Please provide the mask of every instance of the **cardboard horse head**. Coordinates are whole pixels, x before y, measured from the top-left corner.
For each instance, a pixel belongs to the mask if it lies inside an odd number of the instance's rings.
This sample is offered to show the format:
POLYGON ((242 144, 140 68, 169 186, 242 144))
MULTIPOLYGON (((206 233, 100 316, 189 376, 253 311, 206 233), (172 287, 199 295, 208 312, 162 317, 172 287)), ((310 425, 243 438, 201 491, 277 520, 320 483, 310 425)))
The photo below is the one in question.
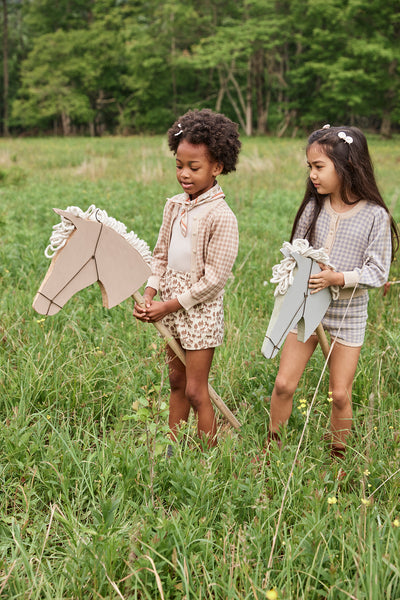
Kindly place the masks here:
MULTIPOLYGON (((309 288, 309 277, 321 270, 317 262, 309 257, 303 256, 291 250, 290 255, 297 266, 294 270, 293 282, 288 287, 286 292, 282 294, 277 294, 274 307, 262 347, 262 353, 268 359, 275 357, 289 332, 297 325, 297 337, 299 341, 305 342, 317 328, 332 301, 332 292, 330 288, 326 288, 312 295, 309 288)), ((308 249, 308 243, 304 246, 304 240, 295 240, 300 243, 295 247, 308 249)), ((326 338, 324 340, 318 339, 324 349, 326 338)), ((290 247, 290 243, 285 244, 290 247)))
POLYGON ((75 293, 98 281, 102 292, 103 305, 107 308, 112 308, 131 296, 143 285, 151 273, 151 269, 140 252, 131 245, 127 239, 111 227, 97 220, 89 220, 76 215, 71 212, 54 209, 55 212, 72 223, 74 227, 65 244, 55 253, 47 273, 33 301, 33 308, 39 313, 45 315, 55 315, 75 293))
MULTIPOLYGON (((65 211, 53 209, 72 226, 60 228, 62 235, 53 246, 52 241, 49 247, 55 253, 47 273, 33 301, 33 308, 42 315, 55 315, 75 293, 98 281, 102 290, 103 305, 107 308, 112 308, 132 295, 139 304, 143 303, 143 299, 137 290, 145 283, 151 273, 149 265, 151 254, 147 244, 132 232, 126 234, 126 228, 123 224, 108 217, 105 211, 99 211, 92 205, 85 214, 74 206, 82 215, 89 215, 89 219, 78 216, 70 210, 65 211)), ((153 322, 154 325, 184 365, 186 364, 183 350, 162 322, 153 322)), ((212 387, 209 385, 210 399, 236 429, 241 427, 239 422, 212 387)), ((58 224, 52 229, 57 230, 58 224)))

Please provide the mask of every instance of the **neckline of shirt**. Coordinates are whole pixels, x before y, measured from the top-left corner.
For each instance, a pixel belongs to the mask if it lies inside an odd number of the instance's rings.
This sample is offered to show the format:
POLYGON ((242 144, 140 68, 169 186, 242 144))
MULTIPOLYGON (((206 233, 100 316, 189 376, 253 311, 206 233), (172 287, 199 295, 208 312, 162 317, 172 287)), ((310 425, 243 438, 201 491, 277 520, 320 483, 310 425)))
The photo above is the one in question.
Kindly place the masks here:
MULTIPOLYGON (((222 189, 217 182, 213 187, 195 199, 197 200, 196 204, 203 202, 225 198, 225 195, 222 189)), ((170 200, 179 204, 186 203, 189 198, 190 202, 190 196, 185 192, 182 193, 170 198, 170 200)))
POLYGON ((329 196, 326 196, 324 206, 328 213, 333 215, 341 219, 346 219, 352 217, 365 207, 368 201, 364 200, 358 201, 353 207, 348 210, 344 212, 339 212, 334 209, 331 205, 329 196))

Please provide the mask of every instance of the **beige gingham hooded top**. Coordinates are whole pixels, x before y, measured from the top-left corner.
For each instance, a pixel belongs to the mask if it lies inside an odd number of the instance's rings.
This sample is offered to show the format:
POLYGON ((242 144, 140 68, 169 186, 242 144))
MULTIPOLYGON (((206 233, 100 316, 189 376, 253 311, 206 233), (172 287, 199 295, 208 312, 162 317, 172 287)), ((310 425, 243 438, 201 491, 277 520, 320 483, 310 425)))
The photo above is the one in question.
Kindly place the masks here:
MULTIPOLYGON (((211 189, 197 199, 197 204, 206 202, 209 206, 198 217, 194 216, 191 235, 192 239, 191 274, 192 285, 188 291, 178 296, 177 299, 184 309, 189 310, 198 303, 213 300, 222 294, 237 255, 239 239, 237 220, 233 212, 225 201, 221 187, 216 183, 211 189)), ((180 213, 183 201, 189 197, 185 192, 167 200, 164 210, 162 223, 154 251, 151 265, 152 274, 146 285, 158 291, 160 279, 165 273, 168 263, 168 253, 173 223, 180 213)))

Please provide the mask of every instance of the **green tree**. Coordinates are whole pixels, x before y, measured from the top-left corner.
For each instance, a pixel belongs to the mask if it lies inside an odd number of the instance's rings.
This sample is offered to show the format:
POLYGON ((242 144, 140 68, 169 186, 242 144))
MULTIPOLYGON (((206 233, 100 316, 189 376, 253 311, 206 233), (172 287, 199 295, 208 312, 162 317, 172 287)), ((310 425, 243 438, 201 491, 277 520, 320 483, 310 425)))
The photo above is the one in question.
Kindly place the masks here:
POLYGON ((8 59, 8 9, 6 0, 3 0, 2 4, 3 12, 3 132, 4 136, 8 136, 9 134, 8 120, 9 116, 9 82, 8 59))
POLYGON ((125 28, 128 73, 123 79, 124 86, 132 90, 124 106, 124 119, 133 122, 135 130, 164 131, 178 115, 190 107, 208 104, 209 84, 207 77, 194 71, 191 65, 183 59, 190 54, 191 46, 207 33, 211 14, 201 12, 193 0, 172 0, 161 3, 155 0, 146 3, 142 10, 128 20, 125 28))
POLYGON ((92 134, 104 124, 101 114, 105 106, 111 103, 115 103, 114 90, 119 84, 118 72, 121 56, 121 46, 115 33, 96 26, 87 30, 80 30, 67 32, 59 31, 54 34, 46 34, 36 39, 32 50, 22 65, 22 85, 19 97, 13 104, 13 117, 15 122, 25 126, 47 127, 52 123, 61 121, 63 134, 67 135, 71 133, 73 125, 87 124, 92 134))
POLYGON ((3 0, 2 9, 0 12, 0 31, 2 50, 2 54, 1 58, 2 64, 2 76, 0 86, 1 94, 0 103, 3 126, 2 128, 4 136, 9 134, 9 109, 17 92, 19 84, 19 66, 21 58, 24 52, 24 40, 22 18, 22 0, 3 0))
POLYGON ((200 3, 188 0, 3 0, 3 69, 3 114, 7 122, 7 98, 12 106, 11 127, 62 128, 63 132, 82 131, 98 134, 104 132, 164 132, 173 119, 189 108, 208 106, 224 112, 237 121, 248 135, 272 132, 278 135, 296 134, 299 127, 307 130, 324 122, 347 122, 379 128, 384 136, 400 123, 400 39, 400 8, 397 0, 389 0, 384 5, 378 0, 207 0, 200 3))
POLYGON ((333 89, 337 82, 338 66, 343 59, 348 60, 347 48, 349 33, 353 25, 348 22, 346 8, 347 0, 310 0, 305 4, 297 0, 291 7, 290 24, 293 36, 289 44, 288 84, 289 92, 289 103, 295 113, 298 124, 308 129, 331 121, 344 120, 357 104, 357 98, 348 93, 340 96, 333 89))
POLYGON ((389 0, 384 3, 377 0, 368 1, 364 0, 349 0, 349 16, 354 24, 354 34, 349 40, 349 48, 363 74, 363 78, 355 81, 355 91, 364 99, 360 108, 360 113, 366 116, 378 118, 380 122, 380 133, 387 137, 391 135, 392 122, 400 123, 400 5, 398 0, 389 0))
POLYGON ((220 110, 224 105, 226 98, 236 118, 247 135, 252 135, 255 126, 257 133, 267 133, 272 111, 275 110, 274 125, 277 130, 282 129, 286 117, 282 112, 285 102, 286 79, 288 58, 287 53, 287 46, 291 33, 287 25, 290 3, 275 2, 274 0, 245 0, 241 2, 235 2, 225 16, 215 24, 214 30, 193 49, 192 63, 196 69, 214 70, 217 75, 218 92, 216 102, 216 109, 220 110))
POLYGON ((46 34, 36 39, 32 50, 22 66, 22 84, 18 99, 13 104, 13 116, 14 122, 26 127, 49 127, 52 122, 55 126, 55 132, 57 120, 61 119, 63 133, 67 135, 71 132, 71 119, 74 118, 81 122, 90 121, 93 117, 88 98, 77 84, 83 75, 82 70, 87 68, 84 62, 77 52, 77 47, 80 43, 81 31, 67 33, 59 31, 54 34, 46 34))
POLYGON ((54 33, 59 30, 68 31, 87 28, 92 19, 92 11, 96 0, 25 0, 23 4, 24 20, 29 37, 32 41, 36 38, 49 33, 54 33))
POLYGON ((398 2, 392 0, 382 5, 380 1, 354 0, 311 0, 302 8, 304 17, 301 28, 296 32, 295 41, 296 47, 292 47, 291 52, 289 84, 292 104, 298 115, 300 124, 308 127, 330 121, 354 124, 361 121, 371 125, 378 123, 382 134, 389 135, 392 120, 399 122, 399 102, 400 12, 398 2))

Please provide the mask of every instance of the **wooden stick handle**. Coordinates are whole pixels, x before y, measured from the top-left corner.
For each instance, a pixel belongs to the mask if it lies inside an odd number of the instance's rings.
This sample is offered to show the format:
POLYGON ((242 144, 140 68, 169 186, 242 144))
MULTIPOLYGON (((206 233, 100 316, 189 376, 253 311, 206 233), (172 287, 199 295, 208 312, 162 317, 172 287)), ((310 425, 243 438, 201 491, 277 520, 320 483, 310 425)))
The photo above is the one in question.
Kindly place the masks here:
MULTIPOLYGON (((171 333, 165 325, 161 322, 154 322, 153 324, 182 363, 186 365, 185 353, 183 349, 173 337, 171 333)), ((214 404, 221 413, 225 416, 228 421, 234 428, 239 429, 241 427, 240 423, 233 414, 210 384, 208 386, 209 395, 214 404)), ((134 292, 133 297, 138 304, 144 305, 144 299, 140 292, 134 292)))
POLYGON ((321 323, 320 323, 316 329, 316 333, 323 353, 325 358, 325 360, 328 356, 330 349, 329 343, 327 339, 326 335, 321 323))

